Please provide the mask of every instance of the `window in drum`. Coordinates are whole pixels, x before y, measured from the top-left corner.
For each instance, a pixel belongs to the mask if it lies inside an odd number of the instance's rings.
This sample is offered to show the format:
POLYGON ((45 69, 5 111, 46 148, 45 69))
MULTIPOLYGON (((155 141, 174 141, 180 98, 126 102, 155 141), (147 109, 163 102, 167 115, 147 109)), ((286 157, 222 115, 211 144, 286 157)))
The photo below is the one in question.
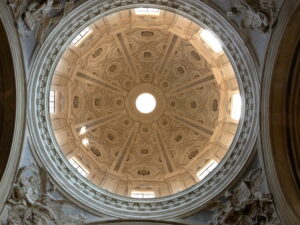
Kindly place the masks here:
POLYGON ((136 198, 153 198, 155 197, 155 193, 152 191, 132 191, 131 193, 131 197, 136 198))
POLYGON ((82 168, 74 157, 72 158, 70 158, 69 161, 72 166, 83 176, 86 177, 89 173, 86 169, 82 168))
POLYGON ((211 160, 208 164, 205 165, 203 169, 200 170, 197 174, 197 176, 199 179, 200 180, 204 179, 218 164, 215 160, 211 160))
POLYGON ((154 15, 158 16, 160 14, 160 10, 155 8, 136 8, 135 10, 135 14, 138 15, 154 15))
POLYGON ((232 95, 231 100, 231 108, 230 115, 231 119, 238 121, 240 119, 241 115, 242 104, 242 100, 240 94, 238 93, 236 93, 232 95))
POLYGON ((222 45, 213 33, 208 30, 202 30, 200 34, 201 39, 209 46, 211 50, 217 54, 221 53, 223 50, 222 45))
POLYGON ((49 103, 49 108, 50 114, 56 113, 55 112, 56 108, 55 106, 55 102, 56 92, 54 90, 50 90, 49 103))
POLYGON ((86 28, 82 31, 73 39, 72 44, 75 45, 87 35, 91 30, 88 26, 87 28, 86 28))

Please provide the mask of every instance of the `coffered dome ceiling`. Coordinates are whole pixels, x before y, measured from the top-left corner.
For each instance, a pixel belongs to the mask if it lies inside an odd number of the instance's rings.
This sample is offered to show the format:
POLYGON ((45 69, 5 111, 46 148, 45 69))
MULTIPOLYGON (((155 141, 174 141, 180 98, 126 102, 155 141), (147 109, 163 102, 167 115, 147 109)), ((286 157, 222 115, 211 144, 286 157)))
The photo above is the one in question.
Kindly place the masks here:
MULTIPOLYGON (((156 15, 137 14, 133 8, 109 15, 91 24, 85 34, 75 40, 67 49, 60 59, 53 77, 51 88, 50 106, 52 127, 59 146, 68 159, 72 159, 87 173, 86 178, 103 188, 120 195, 130 196, 132 191, 152 191, 156 197, 169 195, 185 189, 200 181, 198 173, 204 170, 211 161, 220 162, 230 146, 236 131, 238 121, 231 118, 232 95, 239 92, 234 72, 224 51, 216 51, 200 36, 204 29, 184 17, 162 10, 156 15), (136 101, 142 93, 147 93, 154 98, 156 104, 152 112, 144 113, 137 108, 136 101)), ((142 106, 149 106, 150 102, 142 99, 142 106)))

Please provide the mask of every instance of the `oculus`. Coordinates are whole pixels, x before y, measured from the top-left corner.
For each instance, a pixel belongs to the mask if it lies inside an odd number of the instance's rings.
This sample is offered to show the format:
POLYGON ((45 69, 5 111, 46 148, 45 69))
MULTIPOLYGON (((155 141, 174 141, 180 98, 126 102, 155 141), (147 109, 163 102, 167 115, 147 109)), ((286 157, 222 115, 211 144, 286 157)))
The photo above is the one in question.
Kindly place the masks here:
POLYGON ((135 104, 138 111, 145 114, 150 113, 155 110, 156 106, 156 100, 154 96, 152 94, 148 93, 141 93, 137 98, 135 104))

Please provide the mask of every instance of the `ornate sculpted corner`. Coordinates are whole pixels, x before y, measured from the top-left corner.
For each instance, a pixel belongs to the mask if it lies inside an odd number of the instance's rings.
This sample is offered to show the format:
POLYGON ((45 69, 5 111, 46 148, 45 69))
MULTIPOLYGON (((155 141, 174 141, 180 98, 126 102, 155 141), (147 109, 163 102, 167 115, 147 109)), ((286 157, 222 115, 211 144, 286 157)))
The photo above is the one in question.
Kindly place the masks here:
POLYGON ((217 203, 213 210, 215 211, 212 219, 209 225, 279 225, 280 223, 278 218, 274 207, 272 195, 269 193, 265 193, 261 191, 261 187, 263 182, 263 174, 262 169, 255 169, 250 172, 235 188, 229 190, 225 193, 224 200, 217 203))
POLYGON ((68 0, 64 1, 60 0, 35 0, 31 1, 27 0, 7 0, 7 4, 11 7, 16 23, 18 29, 21 36, 25 37, 29 36, 32 32, 34 33, 38 42, 41 43, 45 40, 46 35, 51 27, 56 24, 69 12, 74 8, 75 4, 75 0, 68 0))
POLYGON ((55 196, 55 190, 53 185, 49 182, 48 175, 45 169, 36 167, 38 166, 34 163, 30 165, 22 167, 18 170, 16 178, 9 197, 6 204, 6 214, 4 221, 0 221, 4 225, 46 225, 51 224, 68 225, 66 224, 79 225, 84 224, 86 217, 81 214, 77 214, 77 216, 66 215, 62 209, 67 204, 66 200, 57 199, 55 196))
POLYGON ((231 18, 238 17, 240 18, 239 23, 240 27, 244 29, 257 30, 263 32, 267 32, 273 28, 276 23, 278 12, 279 0, 230 0, 231 5, 231 9, 226 14, 231 18))

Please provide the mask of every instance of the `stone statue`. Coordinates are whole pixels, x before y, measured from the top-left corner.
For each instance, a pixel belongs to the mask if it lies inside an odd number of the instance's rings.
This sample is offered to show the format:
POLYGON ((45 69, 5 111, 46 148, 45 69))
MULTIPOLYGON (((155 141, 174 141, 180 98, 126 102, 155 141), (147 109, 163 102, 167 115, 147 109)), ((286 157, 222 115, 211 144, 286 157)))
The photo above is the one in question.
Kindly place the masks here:
POLYGON ((240 16, 241 18, 240 26, 245 29, 257 29, 263 32, 267 32, 275 25, 278 9, 276 0, 231 0, 231 10, 226 13, 230 17, 240 16))
POLYGON ((210 224, 213 225, 280 225, 276 214, 274 208, 272 196, 270 194, 266 194, 259 191, 262 180, 262 173, 261 169, 257 169, 250 172, 246 178, 235 188, 226 192, 224 198, 227 202, 219 202, 214 209, 215 213, 210 224))
POLYGON ((37 225, 48 224, 50 220, 55 220, 55 215, 52 209, 47 207, 46 201, 47 195, 47 188, 45 182, 47 179, 47 173, 43 170, 37 171, 33 164, 30 169, 34 168, 29 174, 28 171, 29 167, 24 167, 20 168, 17 175, 17 179, 13 186, 11 195, 7 202, 9 209, 9 213, 8 217, 7 224, 11 225, 20 224, 32 224, 37 225), (40 178, 43 177, 43 179, 40 178))
POLYGON ((68 13, 73 9, 76 0, 68 0, 64 1, 60 0, 8 0, 7 3, 11 7, 17 23, 20 22, 18 26, 19 31, 22 36, 27 36, 26 34, 31 32, 35 32, 36 37, 39 43, 43 42, 46 36, 47 32, 51 27, 52 25, 56 24, 68 13), (25 24, 25 26, 20 27, 20 24, 25 24))
POLYGON ((58 200, 53 197, 54 189, 50 183, 48 178, 48 174, 45 169, 39 168, 34 164, 23 167, 19 169, 9 198, 6 205, 8 209, 8 213, 7 218, 4 224, 9 225, 40 225, 57 224, 62 225, 73 224, 75 225, 84 224, 85 218, 84 216, 80 214, 75 217, 71 217, 63 214, 62 206, 67 203, 63 200, 58 200))

